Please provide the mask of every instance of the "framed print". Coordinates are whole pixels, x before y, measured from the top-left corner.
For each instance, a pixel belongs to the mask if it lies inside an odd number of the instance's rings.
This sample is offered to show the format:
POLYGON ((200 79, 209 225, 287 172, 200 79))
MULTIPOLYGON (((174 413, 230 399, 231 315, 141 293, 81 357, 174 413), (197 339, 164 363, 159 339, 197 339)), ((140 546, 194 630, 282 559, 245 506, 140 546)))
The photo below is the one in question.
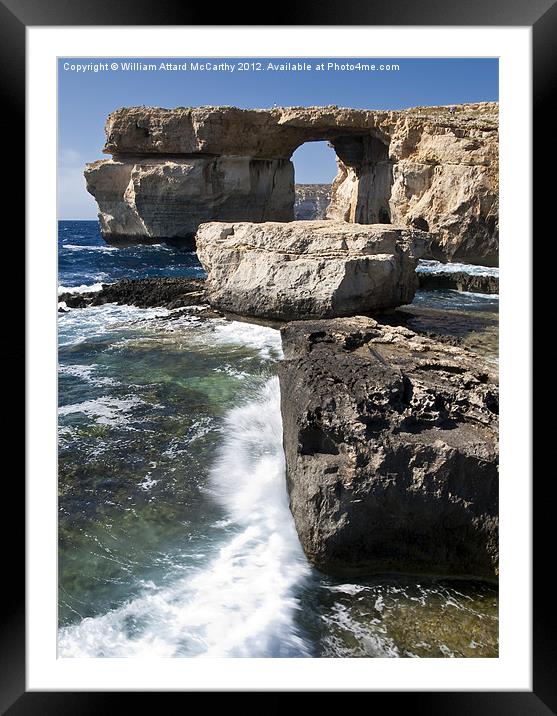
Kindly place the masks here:
POLYGON ((540 156, 555 72, 555 6, 516 7, 494 2, 471 13, 451 2, 442 18, 430 7, 347 8, 341 20, 330 6, 267 26, 191 24, 190 10, 133 4, 133 26, 125 4, 108 10, 3 3, 2 79, 15 169, 26 155, 26 536, 12 531, 16 575, 25 563, 26 599, 14 589, 3 618, 2 707, 10 714, 109 709, 118 692, 220 692, 373 691, 434 713, 553 713, 557 707, 552 676, 555 664, 547 589, 532 590, 532 567, 539 579, 549 523, 540 510, 551 503, 547 479, 533 485, 531 420, 532 232, 550 204, 547 182, 529 192, 533 157, 540 156))

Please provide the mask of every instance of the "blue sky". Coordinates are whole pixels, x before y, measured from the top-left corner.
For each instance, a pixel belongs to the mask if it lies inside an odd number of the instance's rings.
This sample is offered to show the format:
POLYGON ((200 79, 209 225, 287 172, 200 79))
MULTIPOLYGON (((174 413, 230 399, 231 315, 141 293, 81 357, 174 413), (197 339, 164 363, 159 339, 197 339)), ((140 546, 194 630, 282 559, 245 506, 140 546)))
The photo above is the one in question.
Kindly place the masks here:
MULTIPOLYGON (((58 73, 59 130, 59 219, 95 219, 97 211, 96 203, 86 191, 83 176, 84 164, 103 157, 104 121, 110 112, 121 106, 149 105, 164 107, 210 105, 232 105, 244 108, 262 108, 299 105, 330 105, 368 109, 397 109, 415 106, 498 100, 498 60, 491 58, 436 59, 370 58, 202 58, 202 62, 235 64, 260 60, 266 69, 268 62, 307 62, 313 70, 291 71, 230 71, 226 69, 205 71, 130 71, 105 69, 81 72, 64 69, 65 65, 81 65, 133 61, 156 63, 183 63, 187 58, 80 58, 59 58, 58 73), (323 62, 354 64, 399 64, 399 71, 316 70, 316 65, 323 62)), ((297 182, 306 183, 330 182, 336 173, 335 153, 322 142, 304 144, 293 155, 297 182)))

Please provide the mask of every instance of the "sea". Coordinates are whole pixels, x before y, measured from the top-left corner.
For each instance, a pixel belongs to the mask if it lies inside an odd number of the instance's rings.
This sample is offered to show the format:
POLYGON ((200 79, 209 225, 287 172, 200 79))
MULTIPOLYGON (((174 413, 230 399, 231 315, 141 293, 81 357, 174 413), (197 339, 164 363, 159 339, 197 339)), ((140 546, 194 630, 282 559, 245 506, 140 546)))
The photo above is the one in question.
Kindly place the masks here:
MULTIPOLYGON (((412 658, 494 657, 498 656, 498 599, 496 586, 479 582, 391 575, 344 581, 322 574, 308 563, 299 543, 290 512, 286 489, 277 365, 283 358, 278 330, 260 325, 179 313, 162 308, 143 309, 112 304, 73 310, 62 304, 58 317, 59 358, 58 533, 58 657, 217 657, 322 658, 333 657, 412 658)), ((164 245, 115 248, 102 241, 97 221, 59 221, 59 292, 95 291, 117 279, 162 276, 205 277, 195 253, 164 245)), ((498 296, 445 291, 417 293, 414 303, 404 309, 415 326, 457 332, 473 350, 496 362, 498 296)), ((442 270, 435 262, 422 262, 419 270, 442 270)))

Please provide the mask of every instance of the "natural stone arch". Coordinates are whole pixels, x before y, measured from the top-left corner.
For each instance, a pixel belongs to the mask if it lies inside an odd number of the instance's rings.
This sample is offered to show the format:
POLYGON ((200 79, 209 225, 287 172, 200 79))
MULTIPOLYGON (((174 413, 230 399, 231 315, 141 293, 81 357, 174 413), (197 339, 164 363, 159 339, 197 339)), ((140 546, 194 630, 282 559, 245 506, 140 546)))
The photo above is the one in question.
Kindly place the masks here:
MULTIPOLYGON (((355 223, 390 223, 390 210, 389 203, 393 178, 392 163, 389 157, 390 138, 382 133, 371 131, 347 133, 341 130, 311 135, 299 146, 309 143, 325 141, 331 148, 337 160, 337 174, 332 183, 332 196, 327 211, 327 218, 355 223)), ((296 147, 293 153, 300 147, 296 147)))
POLYGON ((334 107, 300 107, 265 110, 244 110, 232 107, 209 107, 166 109, 145 107, 121 108, 107 118, 105 151, 113 158, 88 165, 85 172, 87 187, 99 203, 101 231, 108 242, 156 242, 165 240, 191 242, 199 224, 210 221, 292 221, 294 196, 293 151, 305 142, 329 140, 338 156, 339 172, 333 184, 328 217, 356 223, 394 223, 404 226, 427 226, 434 237, 434 254, 444 260, 454 258, 492 265, 498 262, 498 107, 495 102, 459 106, 454 113, 444 106, 396 111, 357 110, 334 107))
POLYGON ((341 135, 330 141, 338 157, 339 171, 333 183, 332 201, 327 214, 329 218, 340 219, 353 223, 391 223, 390 200, 393 177, 393 163, 389 155, 390 137, 381 133, 371 131, 365 134, 341 135))

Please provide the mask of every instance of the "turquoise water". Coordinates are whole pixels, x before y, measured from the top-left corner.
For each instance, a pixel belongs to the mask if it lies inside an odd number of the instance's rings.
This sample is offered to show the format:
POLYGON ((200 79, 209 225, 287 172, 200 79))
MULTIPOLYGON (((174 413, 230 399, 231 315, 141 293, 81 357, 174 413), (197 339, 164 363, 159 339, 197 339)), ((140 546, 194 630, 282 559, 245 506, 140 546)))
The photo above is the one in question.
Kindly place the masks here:
MULTIPOLYGON (((59 313, 59 656, 144 656, 319 657, 342 656, 405 657, 497 656, 497 592, 488 585, 385 576, 356 583, 339 582, 317 572, 307 563, 294 532, 285 487, 277 366, 282 354, 277 330, 245 323, 173 315, 165 310, 109 305, 59 313)), ((61 222, 60 283, 66 287, 89 286, 125 271, 139 277, 153 271, 151 247, 105 251, 94 222, 61 222)), ((160 275, 201 275, 195 256, 165 248, 154 261, 160 275)))

